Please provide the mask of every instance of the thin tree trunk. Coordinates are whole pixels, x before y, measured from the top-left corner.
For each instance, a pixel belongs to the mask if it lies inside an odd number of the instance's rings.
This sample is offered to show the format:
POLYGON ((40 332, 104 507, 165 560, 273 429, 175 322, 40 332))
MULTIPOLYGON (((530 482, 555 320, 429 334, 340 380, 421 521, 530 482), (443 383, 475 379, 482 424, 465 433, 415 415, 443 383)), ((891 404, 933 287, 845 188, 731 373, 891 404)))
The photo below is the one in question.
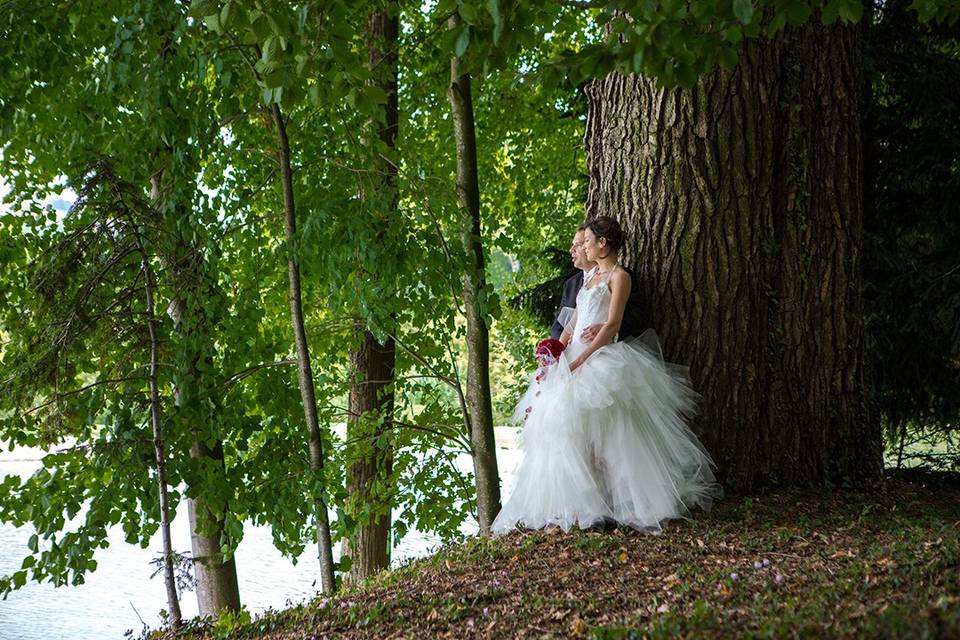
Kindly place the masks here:
POLYGON ((585 139, 590 180, 586 209, 588 217, 607 214, 621 220, 629 240, 623 261, 633 268, 670 360, 689 366, 696 389, 704 396, 698 428, 719 465, 722 479, 734 491, 751 491, 764 486, 854 482, 880 473, 882 452, 880 432, 866 395, 861 309, 862 157, 858 103, 861 94, 859 27, 824 26, 814 19, 808 26, 787 29, 772 39, 743 44, 737 69, 708 75, 691 91, 660 89, 650 80, 613 74, 587 88, 589 113, 585 139))
MULTIPOLYGON (((216 617, 222 610, 239 610, 241 606, 235 558, 225 559, 220 547, 225 530, 225 518, 209 505, 204 497, 188 498, 188 515, 194 572, 197 588, 198 609, 201 616, 216 617), (203 521, 214 525, 200 528, 203 521)), ((200 260, 184 238, 180 237, 175 242, 171 254, 165 257, 179 289, 197 288, 204 279, 197 272, 200 260), (184 260, 182 254, 190 255, 184 260)), ((170 301, 167 312, 173 321, 175 329, 187 342, 196 345, 210 345, 209 336, 191 334, 204 331, 196 320, 187 318, 187 306, 182 292, 170 301)), ((203 356, 203 347, 194 346, 195 354, 182 372, 182 379, 190 382, 192 389, 177 387, 174 392, 175 402, 182 407, 187 401, 186 396, 204 389, 197 363, 203 356)), ((197 437, 191 445, 190 454, 193 459, 212 461, 212 468, 225 475, 225 468, 222 442, 215 439, 211 448, 203 437, 197 437)), ((154 207, 158 208, 162 197, 160 172, 151 177, 151 198, 154 207)), ((191 427, 198 436, 203 429, 195 424, 191 427)))
MULTIPOLYGON (((279 146, 279 155, 284 201, 285 230, 288 254, 288 297, 297 353, 299 384, 309 437, 310 468, 320 480, 323 487, 324 457, 315 396, 315 389, 302 309, 302 299, 299 264, 295 253, 296 223, 295 205, 289 143, 282 113, 278 104, 273 104, 271 108, 279 146)), ((324 593, 333 594, 335 587, 332 547, 327 506, 322 497, 316 496, 314 500, 315 515, 317 520, 316 533, 321 574, 321 585, 324 593)))
POLYGON ((899 432, 899 441, 896 468, 901 470, 902 466, 905 447, 905 442, 907 435, 907 424, 906 420, 903 420, 900 425, 899 432))
MULTIPOLYGON (((463 279, 463 296, 467 326, 468 361, 466 399, 468 414, 468 427, 474 465, 479 525, 482 535, 489 535, 492 522, 501 509, 500 491, 489 378, 489 331, 485 309, 488 291, 485 275, 485 264, 481 230, 479 183, 478 178, 476 136, 470 76, 460 71, 460 59, 454 56, 451 60, 448 94, 453 120, 456 143, 457 169, 457 191, 460 213, 461 241, 470 261, 463 279)), ((452 30, 459 25, 459 17, 455 15, 449 19, 449 26, 452 30)))
POLYGON ((162 428, 159 391, 158 386, 158 340, 155 307, 155 282, 153 272, 143 244, 138 238, 142 259, 142 269, 145 281, 148 329, 150 342, 150 357, 149 380, 151 420, 161 516, 161 530, 164 559, 164 581, 167 595, 170 627, 175 630, 182 626, 182 617, 176 585, 173 561, 173 551, 170 527, 170 515, 164 438, 162 428))
MULTIPOLYGON (((360 342, 350 357, 354 380, 349 393, 350 417, 347 437, 356 443, 348 449, 348 469, 347 488, 353 504, 370 506, 371 517, 359 524, 355 537, 344 541, 343 554, 352 558, 348 579, 353 582, 364 579, 388 567, 390 559, 389 537, 392 520, 391 515, 390 490, 382 484, 392 473, 392 426, 394 406, 395 344, 391 336, 381 344, 359 318, 355 322, 355 330, 360 342)), ((399 33, 399 13, 394 2, 391 11, 384 10, 372 12, 367 23, 366 36, 369 43, 369 64, 377 83, 387 96, 384 122, 378 126, 378 137, 388 148, 395 148, 399 119, 397 88, 397 48, 399 33)), ((398 205, 396 190, 397 166, 387 157, 380 168, 383 178, 377 187, 388 193, 383 225, 395 219, 398 205)))

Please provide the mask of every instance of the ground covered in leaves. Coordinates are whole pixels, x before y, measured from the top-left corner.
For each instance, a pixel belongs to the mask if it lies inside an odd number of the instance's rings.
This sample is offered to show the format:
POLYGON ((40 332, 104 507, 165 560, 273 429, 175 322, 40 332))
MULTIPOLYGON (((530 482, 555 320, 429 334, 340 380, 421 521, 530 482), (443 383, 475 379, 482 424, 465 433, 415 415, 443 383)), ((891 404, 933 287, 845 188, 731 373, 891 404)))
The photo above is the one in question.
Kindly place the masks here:
POLYGON ((243 623, 193 628, 191 638, 227 637, 269 639, 376 638, 511 638, 578 637, 600 639, 696 637, 818 637, 960 638, 960 483, 953 477, 919 475, 887 478, 864 490, 828 492, 779 492, 752 498, 727 499, 692 521, 672 521, 658 537, 630 531, 558 533, 524 532, 492 540, 475 539, 383 574, 330 600, 323 598, 243 623))

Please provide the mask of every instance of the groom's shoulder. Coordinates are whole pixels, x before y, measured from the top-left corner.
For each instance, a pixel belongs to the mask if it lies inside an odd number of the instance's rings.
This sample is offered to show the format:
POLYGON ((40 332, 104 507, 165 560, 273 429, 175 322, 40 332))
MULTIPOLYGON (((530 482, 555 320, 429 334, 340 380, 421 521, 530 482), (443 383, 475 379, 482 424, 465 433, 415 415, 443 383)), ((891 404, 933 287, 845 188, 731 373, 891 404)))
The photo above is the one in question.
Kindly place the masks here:
POLYGON ((572 275, 565 281, 564 288, 565 290, 573 288, 579 289, 583 282, 583 271, 578 271, 572 275))

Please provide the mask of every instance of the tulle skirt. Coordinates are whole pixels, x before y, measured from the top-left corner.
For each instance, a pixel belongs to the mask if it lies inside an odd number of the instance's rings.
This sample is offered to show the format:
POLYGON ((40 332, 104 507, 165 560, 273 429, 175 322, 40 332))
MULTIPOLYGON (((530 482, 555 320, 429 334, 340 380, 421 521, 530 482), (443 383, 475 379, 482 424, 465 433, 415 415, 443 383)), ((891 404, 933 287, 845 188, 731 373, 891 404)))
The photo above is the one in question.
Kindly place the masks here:
POLYGON ((714 475, 715 464, 685 422, 694 412, 698 396, 691 388, 685 369, 664 362, 654 333, 650 330, 641 337, 604 346, 593 353, 576 371, 571 372, 568 365, 587 345, 574 340, 556 363, 531 376, 531 384, 516 408, 515 419, 524 422, 521 438, 523 457, 516 472, 514 488, 492 526, 494 533, 504 533, 515 527, 540 528, 553 524, 568 532, 574 525, 584 529, 610 519, 643 531, 660 532, 662 521, 687 515, 692 506, 708 509, 721 492, 714 475))

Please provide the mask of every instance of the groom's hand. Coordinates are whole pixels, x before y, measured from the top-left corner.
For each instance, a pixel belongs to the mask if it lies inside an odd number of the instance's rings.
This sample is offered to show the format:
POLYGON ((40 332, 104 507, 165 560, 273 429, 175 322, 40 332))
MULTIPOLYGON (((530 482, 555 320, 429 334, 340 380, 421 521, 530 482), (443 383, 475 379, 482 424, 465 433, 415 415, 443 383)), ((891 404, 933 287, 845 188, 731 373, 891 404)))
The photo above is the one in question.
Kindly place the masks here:
POLYGON ((592 342, 603 326, 602 322, 588 326, 584 329, 581 334, 582 339, 586 342, 592 342))

